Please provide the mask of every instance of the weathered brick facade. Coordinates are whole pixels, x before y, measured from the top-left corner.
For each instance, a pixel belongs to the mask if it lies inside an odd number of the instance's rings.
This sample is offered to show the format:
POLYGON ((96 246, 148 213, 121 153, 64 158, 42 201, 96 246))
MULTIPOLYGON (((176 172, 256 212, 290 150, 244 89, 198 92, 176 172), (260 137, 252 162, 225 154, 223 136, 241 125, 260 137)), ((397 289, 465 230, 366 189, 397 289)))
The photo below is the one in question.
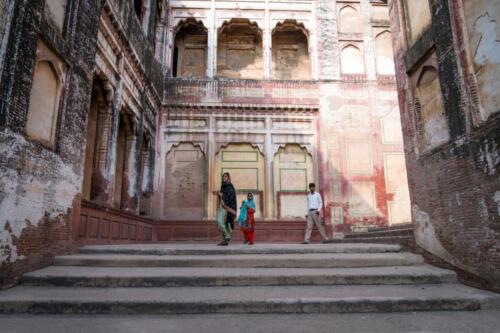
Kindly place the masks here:
MULTIPOLYGON (((113 39, 119 41, 119 49, 114 50, 133 64, 137 83, 141 82, 141 89, 138 93, 140 102, 136 110, 137 116, 154 138, 155 134, 155 113, 158 108, 163 81, 161 67, 154 57, 152 37, 148 40, 130 4, 124 1, 78 1, 72 0, 47 2, 31 1, 2 1, 0 62, 1 66, 0 111, 0 192, 0 286, 4 287, 14 283, 22 273, 50 264, 55 254, 71 251, 76 244, 82 186, 83 168, 88 117, 96 70, 96 50, 102 47, 98 42, 98 32, 106 20, 112 20, 115 29, 113 39), (35 113, 44 108, 52 112, 51 136, 46 140, 37 138, 44 133, 38 129, 47 123, 47 117, 43 115, 34 121, 30 120, 29 112, 35 113), (30 104, 30 100, 35 101, 42 93, 50 92, 49 87, 57 89, 53 96, 46 96, 54 108, 46 108, 44 102, 30 104), (39 75, 44 78, 38 86, 34 83, 39 75), (55 80, 52 85, 46 78, 55 80), (147 93, 150 98, 140 98, 147 93)), ((154 7, 149 18, 154 23, 155 12, 154 7)), ((112 80, 118 79, 119 75, 112 74, 112 80)))
POLYGON ((500 152, 500 119, 498 93, 499 57, 500 43, 490 34, 499 29, 500 5, 497 1, 475 1, 469 0, 431 1, 429 7, 424 1, 416 2, 393 0, 391 4, 391 19, 396 58, 399 101, 402 116, 416 243, 429 257, 458 269, 464 277, 481 285, 499 289, 500 273, 500 182, 499 178, 500 152), (426 18, 416 19, 416 11, 426 14, 426 18))

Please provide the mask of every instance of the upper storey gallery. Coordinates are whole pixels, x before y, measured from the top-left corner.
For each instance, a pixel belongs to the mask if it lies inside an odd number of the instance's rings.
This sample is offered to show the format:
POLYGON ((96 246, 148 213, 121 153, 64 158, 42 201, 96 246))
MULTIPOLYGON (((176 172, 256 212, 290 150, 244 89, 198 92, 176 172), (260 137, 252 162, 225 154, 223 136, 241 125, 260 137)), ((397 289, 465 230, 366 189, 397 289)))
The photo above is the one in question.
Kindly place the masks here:
POLYGON ((322 66, 334 66, 339 75, 358 75, 373 79, 380 75, 394 75, 394 69, 387 2, 382 0, 242 0, 172 0, 168 6, 164 62, 168 77, 216 77, 238 79, 313 80, 322 78, 321 71, 322 66))

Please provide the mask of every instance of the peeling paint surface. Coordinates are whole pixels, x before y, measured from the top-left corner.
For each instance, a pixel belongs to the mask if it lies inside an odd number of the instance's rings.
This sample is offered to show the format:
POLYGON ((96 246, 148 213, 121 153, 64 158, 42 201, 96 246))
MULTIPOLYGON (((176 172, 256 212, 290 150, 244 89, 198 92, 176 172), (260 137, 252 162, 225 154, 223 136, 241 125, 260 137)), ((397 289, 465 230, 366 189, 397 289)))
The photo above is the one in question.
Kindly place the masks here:
POLYGON ((482 37, 478 42, 474 57, 475 62, 480 65, 484 65, 488 63, 493 64, 500 64, 500 24, 497 25, 496 19, 487 12, 485 14, 477 18, 474 27, 475 32, 482 37))
POLYGON ((479 159, 482 164, 483 171, 489 175, 495 175, 500 164, 500 152, 495 141, 486 141, 480 148, 480 152, 479 159))
POLYGON ((39 159, 27 152, 32 151, 32 144, 22 136, 5 129, 0 135, 0 155, 2 176, 0 180, 0 265, 4 262, 14 262, 25 257, 18 255, 15 240, 19 238, 24 229, 29 225, 36 226, 44 218, 52 219, 64 214, 72 207, 73 200, 79 192, 81 184, 81 177, 55 154, 46 151, 42 152, 39 159), (28 169, 31 175, 21 174, 22 169, 28 169))
POLYGON ((493 200, 497 205, 498 212, 498 216, 500 216, 500 191, 497 191, 494 195, 493 200))
POLYGON ((469 43, 470 53, 473 60, 474 70, 479 90, 479 97, 481 105, 481 117, 484 122, 491 115, 500 110, 500 96, 497 91, 500 91, 500 80, 498 80, 500 73, 500 2, 496 0, 466 0, 464 3, 464 9, 469 37, 469 43))

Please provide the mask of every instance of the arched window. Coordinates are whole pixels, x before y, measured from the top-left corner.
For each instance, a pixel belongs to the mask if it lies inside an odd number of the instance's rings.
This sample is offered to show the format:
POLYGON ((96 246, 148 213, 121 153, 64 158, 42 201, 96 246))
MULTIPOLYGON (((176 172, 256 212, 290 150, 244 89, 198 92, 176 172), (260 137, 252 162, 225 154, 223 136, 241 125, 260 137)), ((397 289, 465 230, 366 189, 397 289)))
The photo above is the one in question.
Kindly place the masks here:
POLYGON ((376 55, 377 73, 381 75, 395 75, 395 68, 393 56, 392 39, 389 31, 384 31, 377 35, 375 40, 376 48, 376 55))
POLYGON ((197 22, 193 20, 187 20, 178 27, 178 31, 175 37, 175 45, 173 59, 173 77, 201 77, 206 76, 207 66, 207 39, 208 37, 207 30, 201 22, 197 22))
POLYGON ((286 21, 280 24, 273 30, 272 39, 272 49, 273 77, 276 79, 291 79, 306 80, 311 78, 311 66, 308 47, 308 41, 307 32, 304 27, 293 21, 286 21))
POLYGON ((342 74, 363 74, 365 71, 364 64, 363 55, 360 49, 354 45, 350 44, 342 49, 341 54, 341 68, 342 74))
POLYGON ((339 31, 342 33, 359 33, 363 31, 363 25, 361 17, 357 9, 353 6, 347 5, 340 9, 339 14, 339 31))
POLYGON ((222 77, 235 78, 244 78, 261 79, 263 76, 263 60, 262 33, 258 26, 246 19, 233 19, 229 22, 227 22, 219 29, 218 36, 217 65, 217 74, 222 77))
POLYGON ((37 140, 50 147, 54 145, 55 141, 60 95, 61 84, 56 71, 51 62, 47 61, 39 61, 36 66, 32 84, 26 128, 27 135, 31 138, 37 140))

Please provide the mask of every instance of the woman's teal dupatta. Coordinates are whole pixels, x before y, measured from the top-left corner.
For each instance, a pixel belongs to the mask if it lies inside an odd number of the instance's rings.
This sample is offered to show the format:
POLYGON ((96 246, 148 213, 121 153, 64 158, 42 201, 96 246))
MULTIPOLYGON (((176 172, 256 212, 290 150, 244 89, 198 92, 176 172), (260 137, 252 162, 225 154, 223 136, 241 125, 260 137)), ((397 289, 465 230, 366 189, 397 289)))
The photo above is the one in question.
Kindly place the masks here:
POLYGON ((238 224, 242 227, 244 227, 246 223, 247 217, 247 209, 250 208, 254 209, 255 212, 256 208, 253 198, 254 198, 253 193, 250 200, 244 200, 240 209, 240 213, 238 219, 238 224))

